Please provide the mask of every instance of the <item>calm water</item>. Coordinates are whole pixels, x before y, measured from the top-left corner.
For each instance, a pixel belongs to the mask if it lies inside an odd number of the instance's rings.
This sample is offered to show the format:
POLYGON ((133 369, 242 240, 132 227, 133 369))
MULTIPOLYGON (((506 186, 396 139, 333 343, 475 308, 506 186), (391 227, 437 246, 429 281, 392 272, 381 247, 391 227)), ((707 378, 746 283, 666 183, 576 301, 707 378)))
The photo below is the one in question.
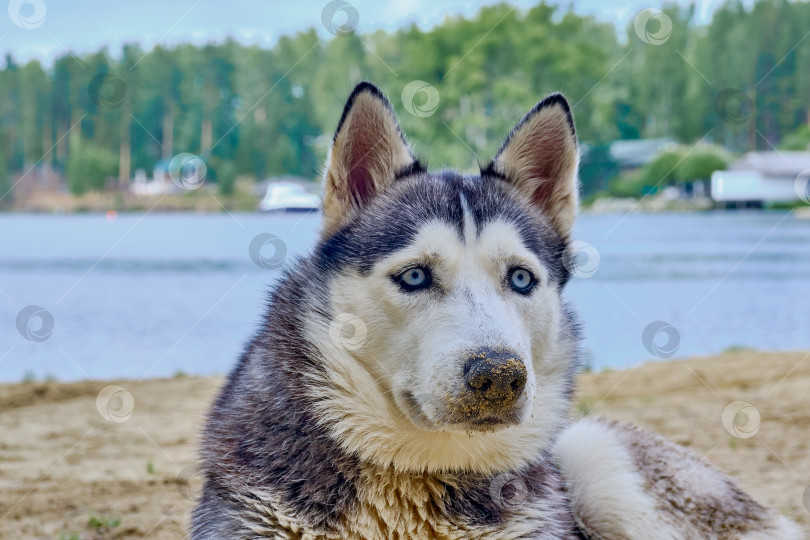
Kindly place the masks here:
MULTIPOLYGON (((179 372, 206 374, 227 372, 259 320, 267 287, 279 272, 260 268, 249 257, 248 246, 257 233, 273 233, 286 241, 289 256, 305 252, 315 240, 320 221, 317 215, 266 216, 257 214, 215 215, 166 214, 120 215, 113 222, 100 215, 41 216, 0 214, 0 381, 18 381, 27 374, 61 379, 168 376, 179 372), (54 317, 51 337, 38 343, 24 339, 15 326, 19 311, 30 305, 42 306, 54 317)), ((574 278, 566 291, 585 324, 586 343, 594 368, 629 366, 654 357, 641 342, 645 326, 662 320, 676 329, 679 339, 675 357, 719 352, 731 346, 745 346, 760 349, 810 349, 810 223, 779 212, 704 213, 700 214, 620 215, 584 215, 579 220, 576 237, 593 245, 600 255, 599 268, 591 278, 574 278)), ((663 347, 668 335, 660 334, 654 342, 663 347)))

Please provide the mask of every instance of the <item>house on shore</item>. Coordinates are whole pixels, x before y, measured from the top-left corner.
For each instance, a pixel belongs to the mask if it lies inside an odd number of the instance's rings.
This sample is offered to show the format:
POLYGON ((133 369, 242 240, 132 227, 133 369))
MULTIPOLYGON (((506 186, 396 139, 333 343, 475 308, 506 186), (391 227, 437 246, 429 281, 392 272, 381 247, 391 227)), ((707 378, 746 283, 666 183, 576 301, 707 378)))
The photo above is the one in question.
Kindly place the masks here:
POLYGON ((810 178, 810 152, 790 152, 769 151, 765 152, 751 152, 744 155, 738 160, 730 165, 728 170, 713 172, 711 180, 711 197, 719 207, 759 207, 765 203, 780 202, 790 202, 802 199, 807 201, 809 196, 808 185, 810 178))
POLYGON ((671 138, 656 138, 652 139, 631 139, 617 140, 611 143, 609 152, 611 157, 617 164, 621 170, 632 170, 640 168, 654 160, 657 155, 663 151, 676 146, 675 140, 671 138))
MULTIPOLYGON (((151 180, 147 177, 146 172, 142 169, 137 170, 129 188, 132 193, 139 196, 150 196, 181 193, 190 189, 195 189, 203 184, 205 177, 206 167, 189 166, 184 168, 183 159, 174 164, 172 160, 165 159, 156 163, 153 169, 153 175, 151 180)), ((173 159, 184 155, 180 154, 173 159)), ((200 161, 195 155, 193 157, 200 161)))

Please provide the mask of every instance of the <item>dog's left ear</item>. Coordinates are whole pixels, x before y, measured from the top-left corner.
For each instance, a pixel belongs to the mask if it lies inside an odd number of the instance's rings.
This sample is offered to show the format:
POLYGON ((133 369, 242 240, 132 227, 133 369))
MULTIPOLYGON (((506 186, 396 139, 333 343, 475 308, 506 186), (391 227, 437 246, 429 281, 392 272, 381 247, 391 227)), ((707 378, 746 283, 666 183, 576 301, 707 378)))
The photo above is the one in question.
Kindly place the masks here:
POLYGON ((549 218, 553 227, 565 240, 569 237, 577 211, 578 191, 577 171, 578 165, 578 153, 575 129, 571 112, 567 101, 562 94, 556 93, 548 96, 535 106, 513 129, 491 163, 482 170, 482 174, 501 176, 518 188, 549 218))
POLYGON ((325 234, 333 231, 393 183, 398 173, 420 167, 419 163, 413 156, 406 142, 391 105, 379 89, 367 81, 357 85, 348 99, 334 137, 324 175, 323 216, 325 234))

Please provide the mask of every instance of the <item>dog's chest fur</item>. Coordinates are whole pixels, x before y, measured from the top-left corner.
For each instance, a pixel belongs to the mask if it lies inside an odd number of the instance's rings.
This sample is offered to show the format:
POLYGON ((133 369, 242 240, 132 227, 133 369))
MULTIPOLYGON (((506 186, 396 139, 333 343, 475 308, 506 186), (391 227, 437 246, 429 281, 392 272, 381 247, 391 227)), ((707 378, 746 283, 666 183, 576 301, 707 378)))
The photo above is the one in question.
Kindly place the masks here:
POLYGON ((416 475, 397 473, 370 466, 364 467, 357 479, 356 499, 328 529, 309 527, 290 505, 269 492, 254 491, 248 496, 240 496, 241 502, 249 511, 240 513, 239 519, 244 530, 263 537, 291 539, 434 539, 441 540, 497 538, 502 539, 577 539, 568 503, 555 469, 541 462, 518 475, 513 474, 489 477, 462 475, 416 475))

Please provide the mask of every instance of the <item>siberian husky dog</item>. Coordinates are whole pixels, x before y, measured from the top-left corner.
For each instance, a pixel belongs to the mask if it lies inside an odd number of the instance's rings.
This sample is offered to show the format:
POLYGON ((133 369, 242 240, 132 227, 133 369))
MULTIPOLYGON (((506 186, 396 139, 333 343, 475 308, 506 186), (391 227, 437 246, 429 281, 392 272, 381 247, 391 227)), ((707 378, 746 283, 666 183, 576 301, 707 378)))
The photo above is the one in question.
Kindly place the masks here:
POLYGON ((755 502, 712 466, 659 437, 616 422, 588 418, 573 424, 568 420, 578 364, 578 324, 561 294, 570 274, 566 258, 577 208, 578 149, 572 115, 564 96, 555 93, 542 100, 514 128, 493 160, 473 176, 450 171, 428 172, 411 152, 388 101, 375 86, 363 82, 352 91, 339 122, 324 175, 323 228, 314 252, 289 267, 272 292, 264 321, 226 382, 209 415, 201 449, 206 486, 193 514, 193 540, 270 539, 724 539, 801 538, 791 523, 755 502))

